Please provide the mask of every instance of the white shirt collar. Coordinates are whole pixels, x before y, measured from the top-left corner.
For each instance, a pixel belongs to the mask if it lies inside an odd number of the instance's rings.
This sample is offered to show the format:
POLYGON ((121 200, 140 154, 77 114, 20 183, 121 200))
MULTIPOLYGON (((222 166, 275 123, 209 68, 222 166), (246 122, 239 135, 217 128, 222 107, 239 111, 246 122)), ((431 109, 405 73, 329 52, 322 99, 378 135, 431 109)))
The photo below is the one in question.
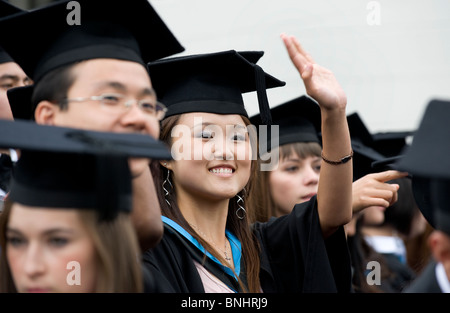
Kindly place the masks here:
POLYGON ((444 267, 442 263, 437 263, 435 269, 435 273, 437 281, 438 284, 443 293, 450 293, 450 282, 446 274, 444 267))
POLYGON ((365 236, 365 239, 368 244, 374 248, 377 252, 381 253, 385 253, 402 254, 402 255, 406 253, 405 245, 402 239, 398 237, 394 236, 365 236))

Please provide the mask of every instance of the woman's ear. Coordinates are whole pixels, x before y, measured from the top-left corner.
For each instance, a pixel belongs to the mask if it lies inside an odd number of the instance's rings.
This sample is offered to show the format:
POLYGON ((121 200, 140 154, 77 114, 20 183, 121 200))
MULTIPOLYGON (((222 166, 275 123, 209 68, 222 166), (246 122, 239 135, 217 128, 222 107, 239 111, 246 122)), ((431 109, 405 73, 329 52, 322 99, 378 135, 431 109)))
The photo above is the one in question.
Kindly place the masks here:
POLYGON ((450 240, 448 236, 442 232, 437 230, 435 230, 429 235, 428 242, 431 251, 435 260, 442 263, 446 261, 450 260, 450 240))
POLYGON ((40 101, 35 110, 35 119, 36 123, 40 124, 51 125, 55 125, 55 120, 56 110, 60 109, 54 104, 50 102, 45 100, 46 101, 40 101))

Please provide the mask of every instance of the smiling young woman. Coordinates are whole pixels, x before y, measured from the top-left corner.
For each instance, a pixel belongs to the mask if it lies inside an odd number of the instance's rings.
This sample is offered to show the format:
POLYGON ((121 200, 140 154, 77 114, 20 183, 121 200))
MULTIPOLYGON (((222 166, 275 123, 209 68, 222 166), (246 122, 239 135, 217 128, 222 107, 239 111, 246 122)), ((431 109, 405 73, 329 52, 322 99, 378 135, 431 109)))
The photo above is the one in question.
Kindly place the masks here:
MULTIPOLYGON (((351 162, 337 166, 326 165, 324 181, 319 189, 321 200, 314 196, 302 206, 294 208, 293 213, 272 222, 252 224, 247 198, 257 178, 258 166, 256 139, 242 99, 242 92, 257 91, 263 124, 270 124, 270 112, 265 89, 284 84, 266 73, 254 63, 263 55, 259 52, 238 52, 231 50, 222 52, 173 58, 149 63, 149 71, 161 101, 168 107, 166 118, 162 121, 160 139, 172 148, 173 161, 152 162, 152 171, 159 193, 165 231, 161 243, 144 253, 144 261, 158 282, 159 292, 350 292, 350 265, 343 226, 351 217, 351 162), (342 181, 337 188, 334 183, 338 177, 342 181), (336 214, 324 214, 329 211, 336 214)), ((307 89, 323 91, 315 95, 323 110, 326 153, 329 158, 345 155, 351 150, 345 115, 345 96, 332 75, 325 69, 317 67, 313 73, 306 60, 298 61, 304 54, 289 36, 285 43, 291 57, 304 78, 307 89)))

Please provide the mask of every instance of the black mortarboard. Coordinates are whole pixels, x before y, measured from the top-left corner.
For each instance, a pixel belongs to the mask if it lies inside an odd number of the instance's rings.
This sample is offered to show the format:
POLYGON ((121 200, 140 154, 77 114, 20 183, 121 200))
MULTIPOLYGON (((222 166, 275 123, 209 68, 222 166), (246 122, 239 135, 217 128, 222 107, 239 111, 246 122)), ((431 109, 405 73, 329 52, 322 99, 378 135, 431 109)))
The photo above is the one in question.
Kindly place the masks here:
POLYGON ((362 119, 357 112, 347 115, 347 121, 351 138, 352 149, 354 153, 353 158, 353 180, 356 180, 377 170, 372 167, 372 162, 384 160, 386 157, 372 147, 373 145, 373 138, 362 119))
POLYGON ((408 137, 413 136, 414 132, 412 131, 389 131, 387 132, 380 132, 372 134, 373 141, 372 146, 375 150, 387 157, 394 157, 402 153, 404 149, 408 146, 408 137))
POLYGON ((53 126, 40 125, 30 121, 14 121, 0 120, 0 147, 20 149, 21 155, 13 170, 10 192, 7 199, 30 206, 44 207, 94 209, 98 210, 101 219, 111 219, 120 211, 131 211, 131 175, 128 165, 128 157, 140 157, 158 159, 171 159, 170 152, 165 144, 147 135, 101 132, 53 126))
POLYGON ((32 102, 32 97, 34 89, 34 85, 26 85, 28 86, 23 86, 11 88, 7 90, 7 94, 8 100, 13 116, 14 120, 21 119, 30 120, 34 120, 34 108, 32 102))
POLYGON ((264 117, 264 121, 270 124, 270 109, 267 98, 266 89, 285 85, 285 83, 264 72, 260 67, 250 61, 258 61, 261 56, 261 52, 243 52, 244 57, 238 51, 230 50, 214 53, 193 55, 159 60, 148 64, 149 72, 153 82, 153 86, 157 92, 159 100, 169 108, 165 117, 190 112, 204 112, 220 114, 238 114, 248 117, 243 101, 242 93, 257 91, 260 111, 264 117))
POLYGON ((450 234, 450 160, 447 156, 450 152, 450 147, 448 143, 450 140, 450 101, 432 100, 427 106, 419 126, 414 136, 411 146, 407 149, 402 158, 395 164, 399 170, 406 171, 412 174, 414 192, 420 193, 416 196, 416 201, 423 214, 431 225, 438 229, 450 234))
POLYGON ((18 13, 23 11, 23 10, 3 0, 0 0, 0 18, 1 18, 18 13))
POLYGON ((373 142, 373 138, 370 132, 363 121, 359 113, 355 112, 354 113, 347 115, 347 121, 349 128, 350 134, 352 139, 356 139, 366 146, 372 146, 373 142))
POLYGON ((450 101, 431 100, 427 107, 417 130, 414 135, 412 143, 404 157, 398 162, 397 166, 401 169, 420 176, 437 178, 450 179, 450 158, 446 157, 450 152, 450 146, 448 143, 450 140, 450 101))
MULTIPOLYGON (((278 145, 280 146, 286 144, 298 142, 316 142, 321 144, 319 136, 321 129, 321 114, 319 105, 312 99, 307 96, 303 95, 272 108, 271 110, 272 120, 272 125, 279 125, 279 132, 278 145)), ((262 115, 258 114, 250 118, 251 122, 256 126, 262 125, 261 116, 262 115)), ((269 151, 274 147, 271 142, 271 136, 267 136, 267 147, 261 147, 261 151, 269 151)))
POLYGON ((0 35, 0 44, 36 83, 46 73, 61 66, 84 60, 99 58, 110 58, 133 61, 144 64, 148 62, 184 51, 183 48, 147 0, 135 0, 126 2, 118 0, 78 0, 80 11, 73 7, 74 12, 67 8, 68 0, 55 2, 47 6, 5 18, 0 21, 0 29, 9 29, 0 35), (78 12, 80 25, 72 25, 71 18, 76 16, 78 12))
POLYGON ((396 164, 403 156, 404 151, 402 151, 401 154, 395 155, 397 156, 388 157, 372 162, 371 167, 377 170, 383 171, 388 170, 397 170, 396 164))
POLYGON ((241 51, 238 53, 250 62, 256 64, 264 54, 264 52, 262 51, 241 51))
MULTIPOLYGON (((23 11, 21 9, 9 3, 4 1, 0 1, 0 18, 1 18, 18 13, 23 11)), ((11 57, 0 45, 0 64, 8 62, 14 62, 14 61, 11 57)))

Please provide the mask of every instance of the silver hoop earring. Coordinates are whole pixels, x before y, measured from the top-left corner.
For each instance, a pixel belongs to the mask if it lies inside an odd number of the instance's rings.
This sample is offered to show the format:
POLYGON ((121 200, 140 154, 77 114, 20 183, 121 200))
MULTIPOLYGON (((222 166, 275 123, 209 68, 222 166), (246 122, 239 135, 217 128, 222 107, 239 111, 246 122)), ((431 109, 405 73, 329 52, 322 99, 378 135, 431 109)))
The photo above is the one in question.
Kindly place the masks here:
POLYGON ((237 217, 241 220, 245 218, 246 213, 246 209, 243 207, 244 203, 244 197, 245 189, 244 187, 244 192, 242 193, 242 197, 238 194, 235 196, 239 199, 237 199, 237 204, 238 208, 235 213, 237 217))
POLYGON ((166 184, 170 184, 169 185, 172 190, 173 186, 172 183, 170 181, 170 171, 168 168, 167 172, 167 176, 165 180, 163 181, 162 186, 163 189, 165 193, 164 196, 166 202, 170 207, 171 205, 167 198, 170 192, 166 187, 166 184))

